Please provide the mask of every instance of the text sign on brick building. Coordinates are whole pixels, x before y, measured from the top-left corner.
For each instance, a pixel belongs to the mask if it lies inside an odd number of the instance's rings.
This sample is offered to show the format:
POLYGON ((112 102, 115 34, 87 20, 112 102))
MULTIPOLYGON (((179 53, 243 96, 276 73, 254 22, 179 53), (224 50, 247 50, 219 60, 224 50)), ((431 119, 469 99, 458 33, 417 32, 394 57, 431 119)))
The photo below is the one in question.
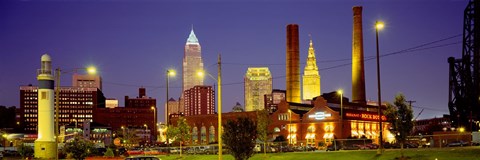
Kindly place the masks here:
POLYGON ((317 112, 313 115, 309 115, 309 118, 313 118, 317 120, 321 120, 326 118, 327 117, 331 117, 331 114, 327 114, 324 112, 317 112))

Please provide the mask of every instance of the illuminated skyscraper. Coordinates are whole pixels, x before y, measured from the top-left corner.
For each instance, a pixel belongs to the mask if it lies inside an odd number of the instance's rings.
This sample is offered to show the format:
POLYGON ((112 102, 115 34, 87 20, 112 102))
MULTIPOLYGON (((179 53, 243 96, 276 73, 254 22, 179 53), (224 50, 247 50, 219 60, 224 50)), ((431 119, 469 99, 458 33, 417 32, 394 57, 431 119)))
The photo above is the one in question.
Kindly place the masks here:
POLYGON ((266 67, 261 67, 255 68, 252 67, 248 68, 247 72, 244 78, 244 85, 245 107, 245 111, 263 110, 265 108, 264 105, 264 95, 266 94, 270 94, 272 91, 272 77, 270 72, 268 68, 266 67))
POLYGON ((195 34, 193 30, 194 29, 192 29, 188 39, 185 46, 183 62, 183 85, 182 92, 183 92, 198 85, 203 85, 203 77, 200 77, 196 74, 200 71, 203 71, 203 63, 201 55, 201 47, 195 34))
POLYGON ((304 71, 303 80, 303 100, 311 100, 315 97, 320 96, 321 92, 321 81, 318 69, 316 62, 315 53, 312 40, 310 40, 310 44, 308 52, 308 56, 305 67, 304 71))

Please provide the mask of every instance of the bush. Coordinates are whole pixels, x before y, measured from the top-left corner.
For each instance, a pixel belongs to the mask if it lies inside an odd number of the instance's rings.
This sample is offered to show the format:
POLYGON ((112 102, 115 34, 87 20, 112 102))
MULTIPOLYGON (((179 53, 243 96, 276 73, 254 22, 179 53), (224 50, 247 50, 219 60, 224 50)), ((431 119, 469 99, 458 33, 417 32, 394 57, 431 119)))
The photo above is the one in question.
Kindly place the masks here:
POLYGON ((17 149, 19 154, 23 157, 33 157, 34 155, 34 149, 32 147, 22 144, 18 146, 17 149))
POLYGON ((104 155, 106 157, 114 157, 114 154, 113 149, 109 148, 107 148, 107 150, 104 155))

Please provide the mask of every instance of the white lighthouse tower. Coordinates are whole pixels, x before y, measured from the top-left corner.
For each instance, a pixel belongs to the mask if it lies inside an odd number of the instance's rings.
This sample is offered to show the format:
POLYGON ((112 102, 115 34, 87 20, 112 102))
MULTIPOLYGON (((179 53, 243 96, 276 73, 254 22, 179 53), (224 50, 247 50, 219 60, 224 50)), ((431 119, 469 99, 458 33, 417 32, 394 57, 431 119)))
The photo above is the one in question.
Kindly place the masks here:
POLYGON ((54 127, 54 82, 52 72, 51 63, 51 59, 48 54, 44 54, 41 58, 41 69, 37 70, 38 90, 38 139, 34 142, 35 158, 44 159, 54 159, 57 153, 56 150, 57 145, 55 140, 54 127))

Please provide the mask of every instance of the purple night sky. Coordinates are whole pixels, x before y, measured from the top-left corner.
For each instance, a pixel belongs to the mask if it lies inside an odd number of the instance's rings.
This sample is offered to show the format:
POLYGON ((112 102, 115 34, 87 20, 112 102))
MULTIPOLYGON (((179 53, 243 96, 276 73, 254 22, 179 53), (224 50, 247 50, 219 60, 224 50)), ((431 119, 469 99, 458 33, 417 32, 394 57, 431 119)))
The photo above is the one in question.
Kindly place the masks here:
MULTIPOLYGON (((224 113, 230 111, 237 101, 243 105, 243 77, 248 67, 259 66, 268 66, 273 76, 273 89, 285 89, 285 61, 286 25, 290 23, 299 23, 301 74, 307 56, 309 36, 311 33, 316 53, 317 63, 320 69, 322 93, 329 92, 342 88, 346 97, 351 97, 351 65, 342 65, 351 63, 352 25, 352 6, 363 5, 364 59, 375 55, 375 32, 373 26, 376 20, 384 20, 387 26, 380 33, 380 54, 393 53, 450 37, 454 37, 413 50, 381 58, 382 100, 391 102, 399 91, 404 93, 407 99, 416 101, 415 117, 422 107, 427 108, 419 118, 429 118, 448 113, 448 67, 447 58, 451 56, 459 58, 461 54, 461 34, 463 30, 463 11, 467 4, 468 0, 391 0, 387 2, 379 0, 358 1, 350 0, 335 1, 331 0, 287 0, 273 1, 269 0, 225 1, 212 0, 200 2, 196 1, 152 0, 137 1, 131 0, 112 0, 88 1, 66 0, 30 1, 26 0, 10 1, 0 1, 0 51, 3 58, 0 64, 0 105, 19 106, 19 85, 37 84, 35 71, 40 67, 40 56, 45 53, 51 54, 54 68, 60 67, 65 70, 95 65, 103 79, 103 91, 106 97, 119 99, 119 105, 123 107, 125 94, 132 97, 138 96, 138 88, 142 86, 147 87, 147 95, 156 98, 159 109, 159 120, 163 121, 163 108, 166 96, 165 83, 165 71, 169 68, 177 69, 177 76, 170 79, 170 95, 176 98, 180 97, 182 60, 184 52, 184 47, 192 25, 201 45, 205 69, 216 77, 216 64, 218 53, 222 54, 223 96, 224 113)), ((376 64, 374 60, 365 61, 367 100, 377 100, 376 64)), ((71 86, 71 75, 63 74, 61 81, 62 86, 71 86)), ((205 85, 212 85, 216 82, 209 78, 205 80, 205 85)))

